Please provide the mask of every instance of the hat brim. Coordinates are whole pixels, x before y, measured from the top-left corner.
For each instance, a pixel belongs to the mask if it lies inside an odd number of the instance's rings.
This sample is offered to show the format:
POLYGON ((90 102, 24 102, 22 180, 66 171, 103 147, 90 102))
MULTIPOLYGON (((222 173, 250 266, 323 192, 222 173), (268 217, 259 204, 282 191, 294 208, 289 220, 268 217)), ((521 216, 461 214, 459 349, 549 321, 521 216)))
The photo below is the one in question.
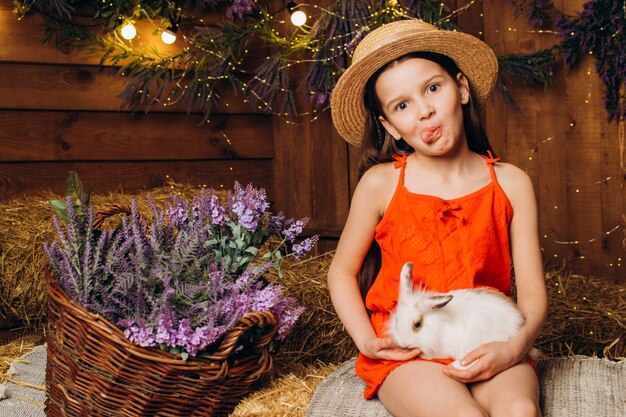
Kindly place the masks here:
POLYGON ((479 39, 463 32, 440 30, 430 31, 408 31, 395 35, 392 39, 377 46, 365 56, 355 62, 342 74, 333 91, 331 101, 331 111, 333 122, 339 134, 350 144, 360 147, 365 131, 366 110, 364 104, 365 87, 368 80, 379 68, 396 59, 413 52, 431 52, 443 54, 452 59, 467 78, 474 96, 482 107, 495 87, 498 69, 497 59, 491 48, 479 39))

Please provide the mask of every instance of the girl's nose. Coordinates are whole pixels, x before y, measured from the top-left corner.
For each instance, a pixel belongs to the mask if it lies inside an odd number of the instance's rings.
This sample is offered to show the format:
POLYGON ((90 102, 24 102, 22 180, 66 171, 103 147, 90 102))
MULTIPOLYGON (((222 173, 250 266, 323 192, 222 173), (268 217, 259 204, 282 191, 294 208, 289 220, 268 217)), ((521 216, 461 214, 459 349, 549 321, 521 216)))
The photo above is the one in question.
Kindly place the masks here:
POLYGON ((434 109, 429 103, 425 101, 422 101, 417 104, 417 115, 420 120, 425 120, 429 118, 433 115, 434 111, 434 109))

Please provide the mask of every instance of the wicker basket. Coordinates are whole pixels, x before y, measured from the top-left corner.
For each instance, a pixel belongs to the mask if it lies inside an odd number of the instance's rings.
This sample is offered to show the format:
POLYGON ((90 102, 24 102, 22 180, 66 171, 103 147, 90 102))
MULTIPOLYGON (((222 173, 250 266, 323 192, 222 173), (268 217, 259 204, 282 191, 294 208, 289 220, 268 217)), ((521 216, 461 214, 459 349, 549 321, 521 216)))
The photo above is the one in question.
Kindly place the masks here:
MULTIPOLYGON (((184 361, 164 351, 140 347, 128 341, 122 331, 102 317, 92 313, 68 298, 57 279, 48 273, 46 283, 48 295, 47 362, 46 377, 48 392, 46 407, 47 417, 70 416, 97 417, 102 416, 192 416, 215 417, 228 415, 247 392, 253 382, 273 365, 268 346, 276 331, 276 319, 271 312, 255 313, 244 316, 230 332, 225 335, 216 351, 210 355, 205 355, 184 361), (254 332, 254 338, 242 337, 250 332, 254 332), (243 340, 255 339, 254 345, 243 340)), ((121 204, 99 211, 94 222, 99 228, 105 218, 118 213, 130 213, 130 206, 121 204)))
POLYGON ((48 395, 46 409, 48 417, 67 416, 212 416, 228 416, 252 385, 272 364, 268 346, 276 330, 276 319, 270 312, 254 313, 245 316, 225 337, 216 352, 211 355, 183 361, 164 351, 139 347, 129 342, 121 331, 99 315, 91 313, 68 298, 56 278, 48 275, 47 288, 49 298, 47 339, 48 362, 46 372, 48 395), (256 345, 245 348, 238 354, 234 352, 242 335, 256 327, 262 331, 256 345))

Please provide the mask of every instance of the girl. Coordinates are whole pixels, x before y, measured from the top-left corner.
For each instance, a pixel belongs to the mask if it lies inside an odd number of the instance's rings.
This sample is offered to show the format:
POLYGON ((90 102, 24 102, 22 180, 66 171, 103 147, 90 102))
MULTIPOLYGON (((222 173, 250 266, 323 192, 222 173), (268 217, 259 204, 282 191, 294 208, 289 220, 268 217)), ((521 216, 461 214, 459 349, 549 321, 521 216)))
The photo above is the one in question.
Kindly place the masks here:
POLYGON ((360 351, 355 370, 367 385, 364 395, 369 399, 376 395, 394 416, 540 416, 537 374, 526 357, 546 317, 547 301, 538 237, 536 205, 531 180, 522 170, 493 157, 479 118, 479 108, 491 94, 497 77, 497 61, 491 49, 479 39, 464 33, 440 30, 420 20, 404 20, 384 25, 368 34, 356 48, 352 63, 335 86, 331 106, 334 125, 345 141, 363 148, 362 177, 353 195, 350 212, 327 277, 334 308, 360 351), (461 365, 475 363, 464 371, 450 366, 451 359, 419 360, 420 349, 402 349, 386 334, 386 323, 397 301, 401 265, 413 261, 413 281, 431 290, 443 292, 459 288, 490 287, 509 294, 511 279, 511 254, 516 277, 517 302, 526 320, 518 335, 508 341, 487 343, 466 355, 461 365))

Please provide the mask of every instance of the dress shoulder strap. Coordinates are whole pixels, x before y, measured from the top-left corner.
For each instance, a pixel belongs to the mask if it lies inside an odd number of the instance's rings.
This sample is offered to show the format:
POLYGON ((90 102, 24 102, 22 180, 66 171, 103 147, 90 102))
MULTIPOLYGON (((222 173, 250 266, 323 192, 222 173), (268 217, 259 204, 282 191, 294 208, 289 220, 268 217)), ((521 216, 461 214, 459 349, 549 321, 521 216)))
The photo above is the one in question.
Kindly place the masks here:
POLYGON ((404 155, 400 156, 400 155, 393 154, 392 156, 396 161, 393 166, 397 169, 400 168, 400 173, 398 182, 398 186, 402 184, 403 186, 404 182, 404 178, 405 168, 407 163, 407 159, 408 155, 404 155))
POLYGON ((408 156, 410 155, 400 155, 392 154, 394 155, 390 155, 397 161, 393 163, 393 167, 397 169, 400 168, 400 182, 404 184, 404 169, 406 166, 406 158, 410 157, 408 156))
POLYGON ((490 170, 491 177, 494 182, 498 182, 495 174, 494 165, 497 162, 501 160, 502 159, 498 157, 494 157, 492 152, 491 150, 487 150, 487 152, 488 156, 482 155, 483 157, 490 170))

